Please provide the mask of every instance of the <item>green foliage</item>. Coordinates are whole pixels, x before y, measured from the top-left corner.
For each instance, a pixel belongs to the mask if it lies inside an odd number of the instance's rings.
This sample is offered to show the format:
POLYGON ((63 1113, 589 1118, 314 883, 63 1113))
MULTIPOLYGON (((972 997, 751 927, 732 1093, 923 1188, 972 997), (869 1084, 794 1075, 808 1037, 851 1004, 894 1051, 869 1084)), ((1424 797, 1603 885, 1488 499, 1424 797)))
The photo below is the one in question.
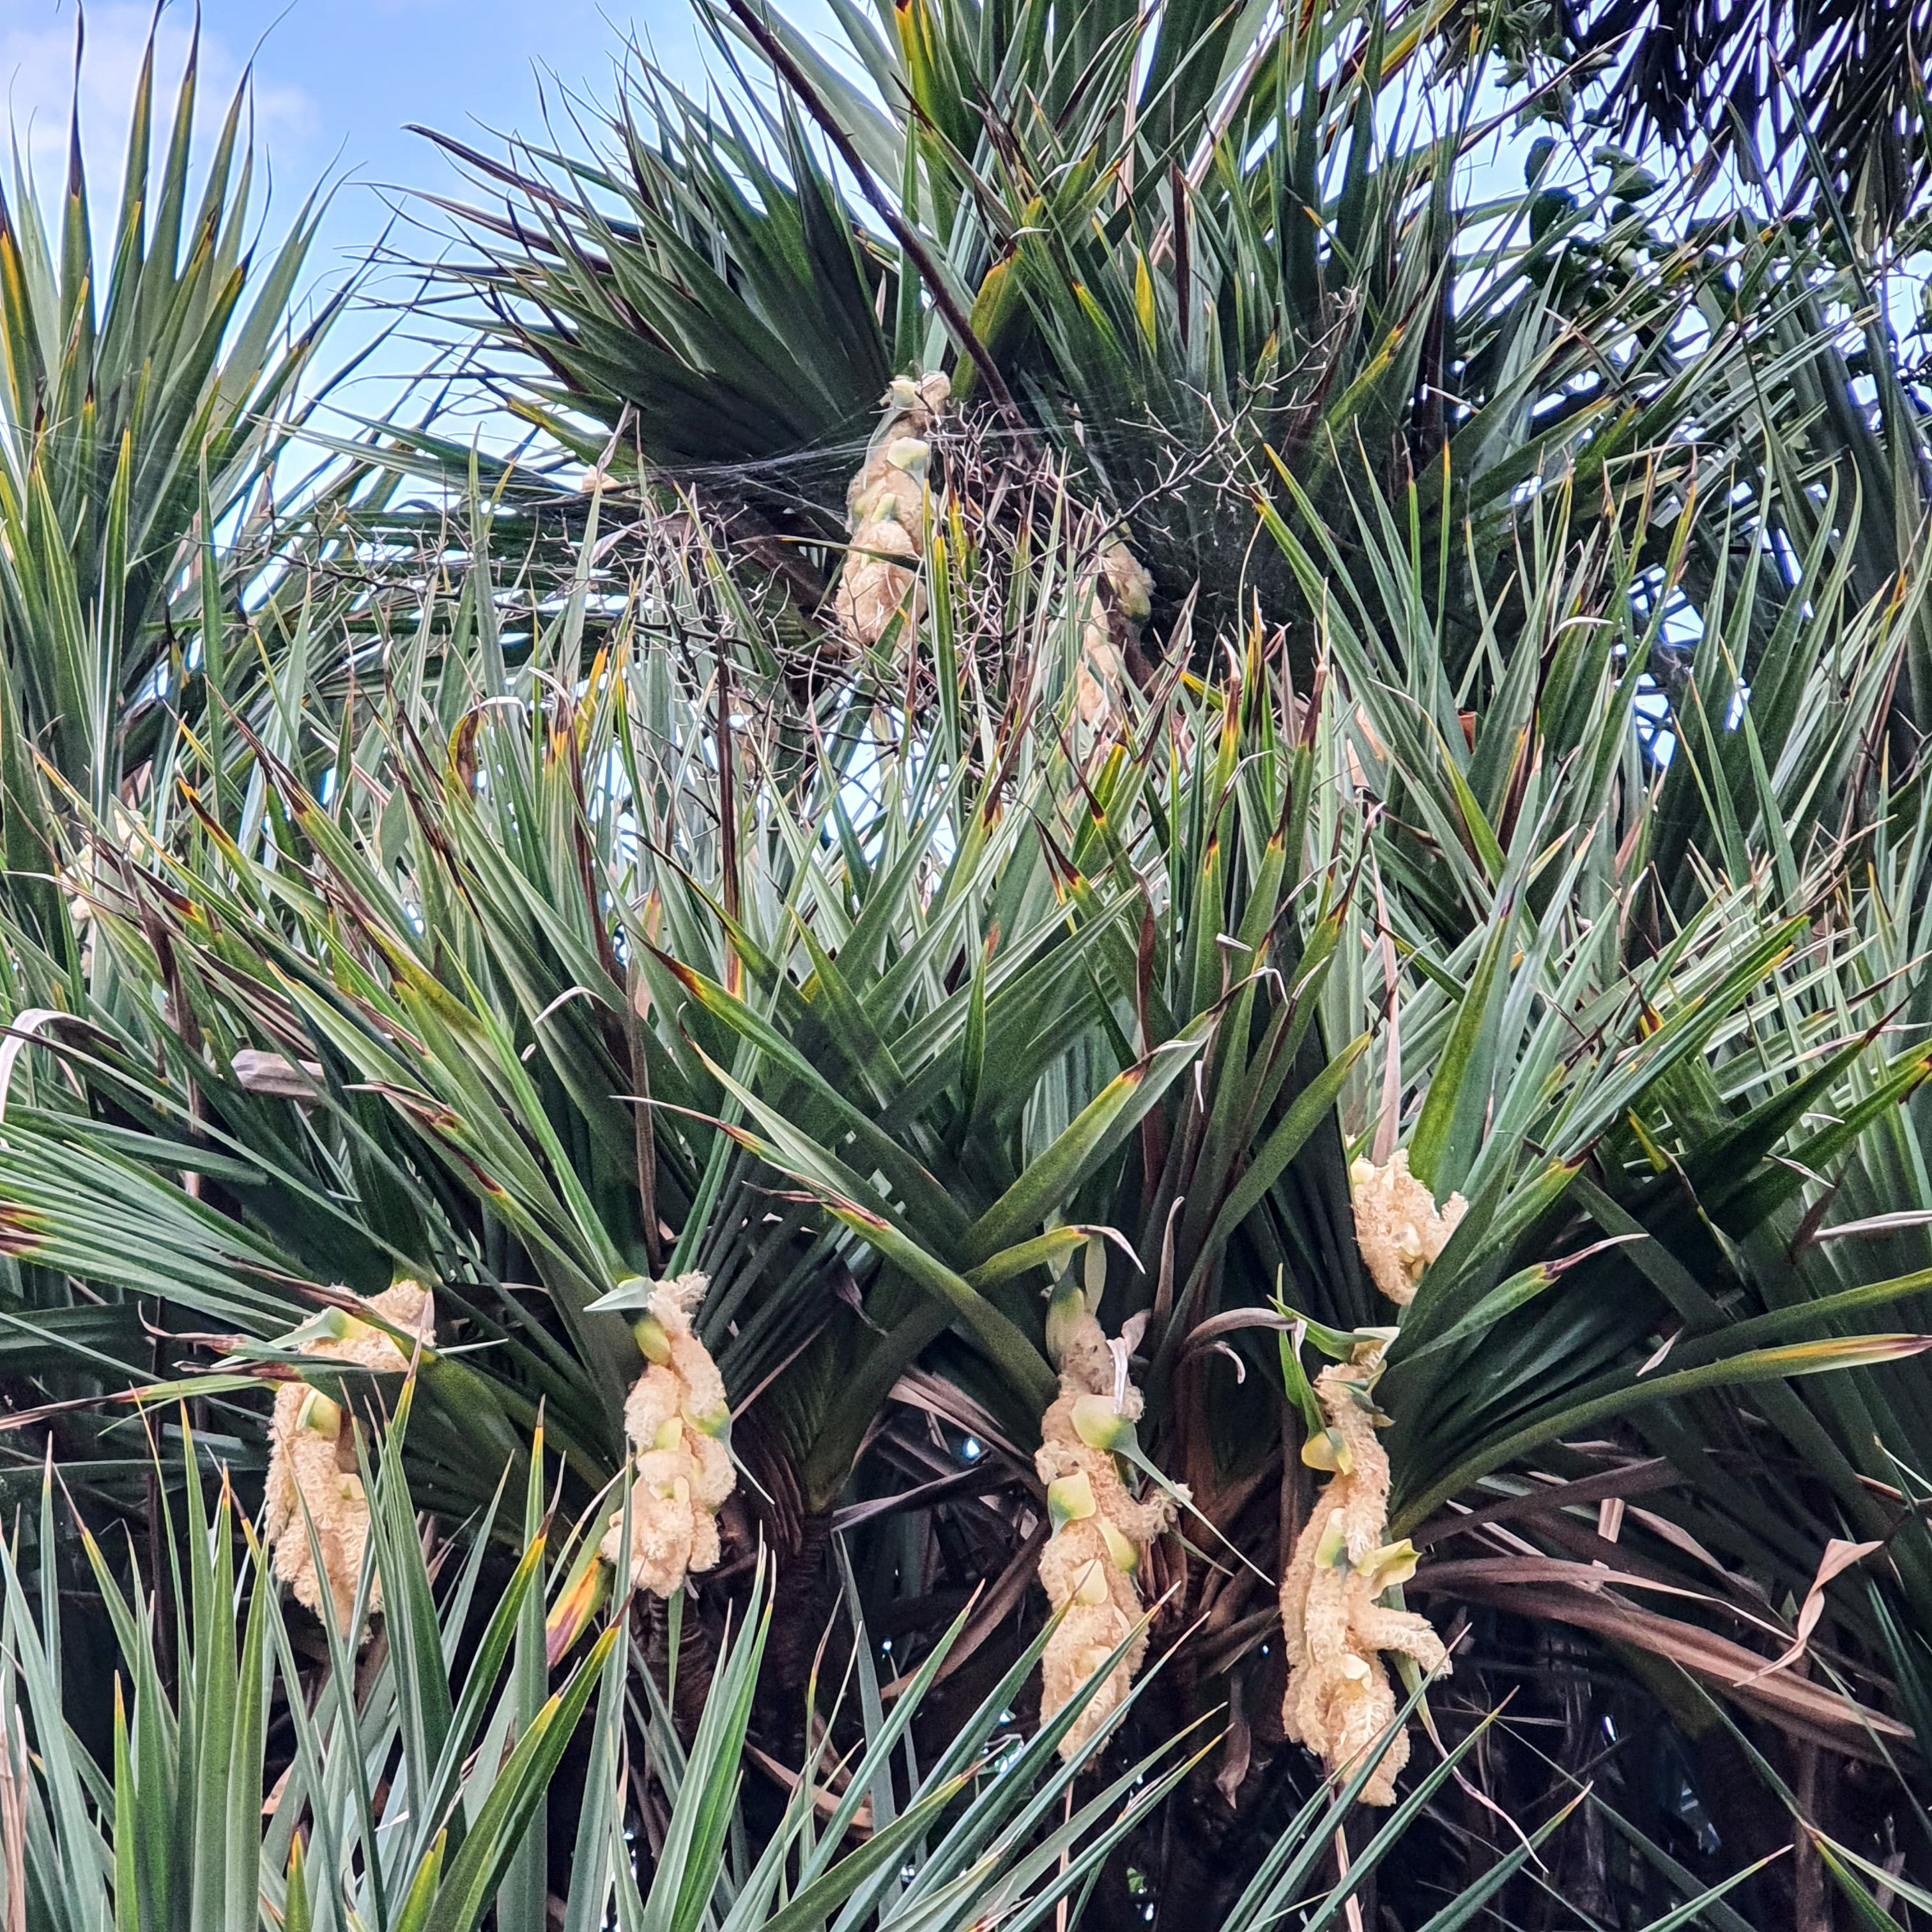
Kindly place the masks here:
MULTIPOLYGON (((596 150, 521 142, 500 160, 446 141, 487 198, 448 208, 465 248, 445 268, 449 313, 491 345, 510 403, 584 460, 736 508, 742 533, 838 544, 844 488, 889 374, 947 366, 962 404, 986 409, 1004 437, 1046 448, 1124 526, 1153 574, 1163 647, 1208 654, 1248 621, 1256 596, 1309 668, 1321 608, 1276 550, 1251 542, 1253 498, 1337 545, 1355 572, 1354 490, 1412 498, 1432 566, 1420 581, 1459 680, 1498 612, 1514 624, 1510 555, 1518 507, 1546 482, 1565 488, 1578 525, 1620 508, 1619 542, 1662 566, 1685 494, 1734 497, 1737 542, 1707 542, 1702 518, 1674 590, 1713 627, 1751 530, 1804 552, 1822 526, 1801 481, 1825 466, 1867 508, 1856 559, 1860 596, 1878 596, 1923 505, 1923 437, 1887 351, 1876 286, 1842 249, 1727 208, 1714 217, 1695 173, 1666 193, 1614 148, 1541 144, 1521 190, 1472 198, 1468 179, 1509 118, 1496 107, 1513 52, 1508 23, 1415 6, 1162 8, 949 0, 836 9, 837 55, 756 0, 700 0, 722 85, 700 104, 638 50, 596 150), (1856 374, 1876 380, 1879 409, 1867 410, 1856 374)), ((794 548, 786 580, 807 621, 826 580, 794 548)), ((1768 628, 1785 589, 1760 580, 1752 624, 1768 628)), ((1909 674, 1915 716, 1924 711, 1923 641, 1909 674)))
MULTIPOLYGON (((37 1038, 14 1066, 0 1172, 19 1220, 12 1264, 22 1282, 70 1280, 236 1332, 192 1394, 241 1407, 302 1312, 300 1282, 375 1289, 400 1265, 435 1281, 442 1326, 422 1363, 409 1447, 417 1496, 454 1520, 484 1513, 540 1408, 581 1509, 621 1467, 620 1401, 640 1361, 624 1319, 592 1305, 632 1275, 700 1268, 713 1283, 702 1317, 742 1416, 736 1441, 772 1539, 800 1553, 774 1668, 796 1687, 815 1636, 810 1557, 832 1524, 853 1522, 869 1618, 909 1594, 892 1498, 920 1400, 994 1450, 1013 1484, 1052 1384, 1041 1346, 1045 1292, 1058 1266, 1091 1268, 1108 1327, 1145 1312, 1149 1450, 1195 1496, 1190 1541, 1270 1563, 1276 1490, 1300 1440, 1268 1387, 1279 1306, 1343 1330, 1388 1319, 1354 1259, 1345 1156, 1406 1118, 1418 1169, 1477 1204, 1402 1321, 1386 1383, 1401 1529, 1432 1546, 1457 1529, 1435 1510, 1457 1494, 1522 1504, 1522 1470, 1646 1494, 1630 1558, 1707 1596, 1805 1590, 1837 1505, 1870 1524, 1889 1463, 1856 1420, 1883 1404, 1890 1454, 1924 1467, 1894 1324, 1925 1279, 1850 1240, 1811 1240, 1774 1265, 1810 1208, 1804 1178, 1879 1132, 1923 1078, 1922 1053, 1886 1060, 1862 1011, 1865 947, 1776 917, 1776 866, 1733 884, 1687 860, 1693 912, 1654 952, 1646 937, 1672 897, 1642 844, 1672 811, 1698 810, 1688 850, 1784 835, 1803 908, 1824 890, 1861 714, 1842 694, 1886 680, 1910 610, 1815 607, 1832 655, 1790 645, 1797 688, 1772 753, 1727 769, 1687 742, 1661 788, 1647 784, 1628 724, 1634 619, 1579 624, 1574 542, 1524 548, 1525 598, 1571 646, 1540 691, 1498 699, 1471 742, 1406 581, 1396 522, 1358 533, 1363 554, 1387 557, 1384 607, 1334 610, 1326 681, 1304 697, 1260 635, 1215 682, 1175 684, 1108 743, 1062 723, 1078 638, 1065 560, 948 550, 894 689, 952 649, 964 682, 929 736, 885 733, 864 684, 828 694, 808 739, 781 683, 763 681, 757 616, 677 554, 613 612, 574 699, 549 667, 580 663, 586 597, 555 610, 520 670, 494 672, 474 581, 446 586, 349 769, 311 736, 304 771, 254 752, 265 805, 248 845, 196 815, 143 848, 86 927, 104 986, 153 986, 171 960, 176 1022, 122 994, 37 1038), (1818 1480, 1802 1508, 1778 1461, 1713 1463, 1702 1444, 1737 1426, 1732 1389, 1746 1389, 1818 1480), (995 715, 974 669, 991 649, 959 614, 1008 611, 1028 709, 995 715), (680 662, 646 624, 668 607, 710 647, 680 662), (1616 1421, 1635 1433, 1612 1459, 1568 1446, 1616 1421), (719 704, 730 721, 730 811, 720 811, 719 704), (1685 1568, 1686 1538, 1737 1568, 1685 1568), (138 1247, 100 1239, 140 1216, 138 1247)), ((1575 1575, 1559 1488, 1518 1533, 1556 1539, 1538 1578, 1544 1612, 1735 1687, 1754 1653, 1677 1615, 1610 1603, 1575 1575)), ((1860 1706, 1770 1678, 1735 1691, 1752 1714, 1849 1748, 1893 1725, 1882 1690, 1860 1706)), ((1257 1606, 1203 1652, 1183 1723, 1240 1681, 1265 1696, 1272 1612, 1257 1606)), ((1918 1627, 1916 1525, 1907 1525, 1878 1602, 1844 1614, 1885 1672, 1883 1625, 1918 1627)), ((1521 1602, 1520 1571, 1478 1546, 1423 1571, 1429 1601, 1521 1602)), ((964 1546, 1023 1590, 1033 1556, 1007 1511, 958 1506, 964 1546)), ((1602 611, 1630 611, 1634 560, 1579 573, 1602 611)), ((971 1645, 1004 1672, 1028 1652, 1026 1626, 976 1624, 971 1645)), ((32 1000, 51 1006, 64 981, 16 942, 32 1000)), ((1215 1588, 1209 1564, 1178 1571, 1183 1604, 1215 1588)))
MULTIPOLYGON (((1801 1922, 1829 1882, 1867 1923, 1927 1896, 1917 1739, 1932 1714, 1925 706, 1920 427, 1845 247, 1786 220, 1708 218, 1614 154, 1472 206, 1462 191, 1492 77, 1480 32, 1426 124, 1408 106, 1435 15, 926 1, 839 13, 872 92, 748 3, 706 8, 741 85, 700 109, 645 68, 602 160, 468 159, 505 192, 506 220, 460 210, 498 346, 536 356, 523 403, 583 490, 458 448, 434 417, 353 448, 278 520, 266 484, 304 350, 148 236, 206 326, 206 384, 148 467, 104 460, 8 554, 73 566, 65 632, 14 616, 0 1052, 0 1372, 11 1378, 11 1474, 44 1444, 137 1534, 89 1545, 128 1678, 111 1766, 68 1726, 60 1645, 14 1558, 8 1738, 46 1921, 536 1927, 566 1845, 570 1926, 1801 1922), (1462 1630, 1448 1684, 1414 1685, 1419 1761, 1370 1829, 1276 1726, 1284 1676, 1274 1582, 1312 1504, 1300 1452, 1319 1357, 1386 1341, 1392 1529, 1424 1553, 1408 1589, 1444 1632, 1462 1630), (1156 1670, 1080 1768, 1030 1718, 1046 1529, 1031 1454, 1054 1388, 1047 1298, 1077 1269, 1108 1332, 1138 1334, 1141 1448, 1188 1515, 1148 1552, 1156 1670), (382 1629, 361 1665, 283 1615, 250 1547, 236 1554, 268 1385, 318 1299, 431 1284, 440 1319, 368 1483, 382 1629), (693 1270, 736 1418, 724 1564, 703 1595, 632 1604, 552 1688, 546 1623, 583 1616, 627 1450, 630 1283, 693 1270), (822 630, 841 491, 891 374, 950 362, 918 598, 882 642, 834 655, 822 630), (1469 1205, 1412 1303, 1375 1292, 1356 1247, 1350 1161, 1406 1152, 1438 1200, 1469 1205), (1076 703, 1100 547, 1124 525, 1154 565, 1151 668, 1096 722, 1076 703), (128 1450, 120 1404, 202 1403, 230 1472, 214 1513, 128 1450)), ((72 465, 69 416, 35 417, 22 474, 72 465)), ((38 341, 77 276, 33 280, 38 341)))
MULTIPOLYGON (((0 194, 0 322, 6 380, 0 386, 0 617, 6 631, 7 730, 38 746, 100 812, 165 735, 158 701, 186 674, 168 619, 202 605, 218 611, 284 531, 267 480, 300 415, 296 389, 332 313, 327 308, 298 335, 287 332, 317 214, 305 204, 272 252, 251 233, 254 156, 241 140, 244 94, 230 103, 195 200, 190 184, 198 60, 191 46, 160 166, 152 158, 154 50, 150 40, 136 87, 124 184, 112 226, 98 244, 90 224, 76 118, 57 233, 48 232, 35 185, 18 164, 10 200, 0 194)), ((224 668, 205 659, 202 668, 219 686, 224 668)))
MULTIPOLYGON (((849 1763, 820 1743, 764 1839, 753 1846, 739 1812, 746 1731, 770 1621, 761 1569, 748 1594, 744 1624, 711 1668, 694 1729, 682 1736, 622 1613, 548 1687, 541 1612, 548 1581, 568 1575, 573 1534, 550 1564, 541 1478, 531 1484, 522 1556, 506 1574, 478 1540, 460 1558, 422 1540, 403 1461, 408 1392, 367 1476, 372 1518, 356 1612, 380 1610, 380 1631, 366 1652, 288 1609, 225 1480, 208 1510, 194 1444, 183 1431, 185 1512, 165 1605, 82 1531, 119 1648, 110 1765, 92 1759, 62 1706, 58 1610, 2 1551, 6 1661, 0 1683, 8 1802, 0 1819, 3 1908, 28 1927, 140 1928, 364 1925, 436 1932, 544 1926, 548 1906, 542 1822, 568 1751, 580 1754, 564 1922, 572 1927, 795 1928, 829 1922, 962 1928, 994 1901, 1030 1924, 1084 1888, 1136 1814, 1158 1803, 1186 1762, 1165 1752, 1063 1806, 1089 1754, 1063 1765, 1055 1750, 1080 1704, 1030 1741, 1012 1738, 1004 1706, 1037 1657, 1036 1644, 922 1774, 904 1744, 910 1722, 945 1658, 944 1646, 884 1715, 862 1640, 857 1652, 867 1726, 849 1763), (633 1754, 662 1796, 648 1858, 638 1852, 633 1754)), ((1306 1822, 1330 1827, 1347 1813, 1344 1798, 1306 1822)), ((828 1728, 848 1722, 842 1694, 824 1714, 828 1728)), ((47 1532, 56 1508, 51 1478, 40 1504, 47 1532)), ((1324 1840, 1302 1836, 1304 1865, 1324 1840)))

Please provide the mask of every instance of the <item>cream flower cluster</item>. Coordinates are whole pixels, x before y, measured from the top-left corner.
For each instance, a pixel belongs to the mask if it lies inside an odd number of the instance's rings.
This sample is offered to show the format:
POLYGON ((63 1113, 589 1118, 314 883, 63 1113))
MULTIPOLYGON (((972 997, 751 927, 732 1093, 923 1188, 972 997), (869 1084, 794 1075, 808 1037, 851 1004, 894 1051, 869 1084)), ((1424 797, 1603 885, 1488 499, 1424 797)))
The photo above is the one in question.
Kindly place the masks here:
POLYGON ((1054 1611, 1065 1612, 1042 1655, 1042 1720, 1049 1719, 1104 1666, 1114 1649, 1132 1635, 1132 1641, 1060 1743, 1060 1755, 1070 1761, 1120 1702, 1144 1660, 1148 1643, 1137 1575, 1144 1546, 1172 1525, 1174 1502, 1159 1490, 1142 1502, 1128 1492, 1110 1444, 1130 1438, 1144 1400, 1124 1372, 1124 1348, 1108 1343, 1099 1324, 1082 1304, 1077 1315, 1048 1323, 1049 1341, 1059 1356, 1060 1394, 1043 1416, 1035 1466, 1046 1488, 1053 1533, 1039 1558, 1038 1576, 1054 1611))
POLYGON ((886 414, 872 440, 865 463, 854 476, 848 491, 848 549, 833 605, 840 632, 855 650, 867 649, 878 644, 895 615, 904 608, 925 549, 930 434, 950 395, 950 380, 940 371, 917 379, 898 377, 884 399, 886 414))
MULTIPOLYGON (((290 1382, 280 1387, 272 1418, 265 1530, 273 1550, 274 1572, 302 1604, 320 1616, 326 1587, 338 1628, 347 1635, 368 1540, 370 1510, 358 1468, 353 1418, 333 1398, 304 1382, 290 1382)), ((342 1311, 332 1311, 320 1332, 300 1344, 302 1354, 356 1365, 377 1372, 404 1373, 410 1364, 394 1339, 384 1330, 342 1311)), ((434 1338, 434 1313, 430 1292, 416 1282, 404 1281, 367 1301, 367 1306, 394 1328, 428 1342, 434 1338)), ((380 1592, 372 1582, 369 1607, 380 1608, 380 1592)))
POLYGON ((1125 653, 1138 644, 1142 626, 1150 613, 1154 580, 1123 541, 1114 536, 1102 544, 1094 571, 1082 582, 1079 592, 1084 606, 1081 638, 1082 652, 1075 699, 1080 718, 1090 726, 1099 724, 1117 709, 1124 681, 1125 653))
MULTIPOLYGON (((1379 1346, 1368 1360, 1330 1366, 1318 1376, 1314 1388, 1329 1426, 1304 1447, 1304 1460, 1333 1472, 1300 1535, 1280 1589, 1284 1640, 1291 1671, 1282 1716, 1286 1733, 1321 1756, 1333 1773, 1346 1778, 1395 1720, 1395 1696, 1381 1652, 1405 1653, 1430 1672, 1446 1663, 1443 1646, 1424 1617, 1378 1604, 1381 1593, 1414 1574, 1415 1556, 1408 1541, 1385 1542, 1390 1467, 1375 1432, 1382 1422, 1372 1392, 1379 1369, 1379 1346)), ((1409 1756, 1407 1733, 1394 1736, 1360 1792, 1364 1802, 1383 1806, 1394 1802, 1394 1779, 1409 1756)))
MULTIPOLYGON (((1394 1723, 1396 1700, 1382 1653, 1406 1654, 1427 1672, 1447 1667, 1444 1648, 1424 1618, 1377 1600, 1414 1574, 1416 1555, 1407 1540, 1386 1541, 1390 1465, 1375 1432, 1388 1423, 1373 1396, 1386 1342, 1365 1343, 1351 1361, 1323 1370, 1313 1388, 1328 1426, 1304 1444, 1304 1462, 1330 1474, 1304 1527, 1280 1584, 1285 1649, 1291 1668, 1283 1714, 1286 1732, 1319 1754, 1335 1774, 1348 1777, 1394 1723)), ((1407 1152, 1397 1150, 1384 1166, 1358 1160, 1351 1169, 1358 1245, 1377 1288, 1396 1305, 1406 1306, 1467 1209, 1462 1196, 1453 1194, 1439 1210, 1428 1187, 1410 1173, 1407 1152)), ((1364 1802, 1384 1806, 1394 1802, 1394 1780, 1410 1754, 1406 1730, 1393 1736, 1361 1791, 1364 1802)))
POLYGON ((1466 1202, 1460 1193, 1452 1194, 1438 1210, 1428 1186, 1410 1173, 1407 1150, 1396 1150, 1384 1166, 1358 1159, 1351 1169, 1358 1245, 1378 1289, 1396 1304, 1406 1306, 1412 1299, 1427 1266, 1438 1257, 1466 1210, 1466 1202))
MULTIPOLYGON (((638 1454, 629 1503, 629 1570, 633 1585, 668 1599, 694 1574, 715 1568, 721 1553, 715 1514, 735 1487, 736 1475, 724 1438, 730 1419, 722 1377, 708 1351, 694 1331, 690 1317, 709 1286, 706 1276, 692 1273, 657 1285, 634 1329, 648 1364, 626 1399, 626 1432, 638 1454)), ((621 1510, 613 1519, 600 1548, 604 1558, 616 1565, 622 1551, 623 1520, 621 1510)))

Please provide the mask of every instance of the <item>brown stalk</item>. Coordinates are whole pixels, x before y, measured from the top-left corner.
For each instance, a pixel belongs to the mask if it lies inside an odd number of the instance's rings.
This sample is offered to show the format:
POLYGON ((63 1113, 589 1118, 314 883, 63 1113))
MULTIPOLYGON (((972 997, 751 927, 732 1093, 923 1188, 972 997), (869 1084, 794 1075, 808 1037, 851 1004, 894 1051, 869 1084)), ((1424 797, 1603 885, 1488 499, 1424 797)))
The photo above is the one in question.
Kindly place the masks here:
POLYGON ((16 1765, 13 1735, 3 1719, 0 1719, 0 1848, 3 1848, 7 1881, 7 1912, 4 1932, 26 1932, 26 1846, 27 1836, 24 1804, 16 1765))
POLYGON ((1700 1628, 1630 1604, 1606 1591, 1514 1581, 1504 1574, 1516 1566, 1444 1564, 1424 1570, 1415 1588, 1445 1588, 1462 1599, 1495 1604, 1522 1616, 1546 1618, 1597 1631, 1676 1663, 1694 1676, 1726 1691, 1741 1705, 1797 1739, 1810 1739, 1836 1752, 1875 1764, 1885 1762, 1885 1750, 1912 1744, 1910 1730, 1895 1720, 1810 1682, 1786 1676, 1754 1681, 1766 1660, 1759 1654, 1700 1628))
POLYGON ((730 680, 729 658, 721 654, 717 661, 717 750, 719 794, 719 833, 724 909, 730 926, 725 935, 725 986, 734 999, 742 996, 742 967, 733 935, 739 924, 740 898, 733 745, 730 724, 730 680))

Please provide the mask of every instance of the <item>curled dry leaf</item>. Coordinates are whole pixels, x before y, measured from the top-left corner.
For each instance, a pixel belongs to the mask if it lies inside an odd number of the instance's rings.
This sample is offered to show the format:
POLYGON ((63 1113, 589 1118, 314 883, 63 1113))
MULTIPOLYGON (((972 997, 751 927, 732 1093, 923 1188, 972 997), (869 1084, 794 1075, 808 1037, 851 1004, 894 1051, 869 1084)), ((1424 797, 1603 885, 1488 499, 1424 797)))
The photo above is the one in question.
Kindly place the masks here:
POLYGON ((1825 1607, 1826 1587, 1834 1578, 1850 1567, 1885 1546, 1882 1540, 1856 1542, 1834 1538, 1828 1540, 1813 1582, 1799 1610, 1792 1642, 1778 1658, 1741 1682, 1747 1685, 1785 1670, 1803 1656, 1825 1607))

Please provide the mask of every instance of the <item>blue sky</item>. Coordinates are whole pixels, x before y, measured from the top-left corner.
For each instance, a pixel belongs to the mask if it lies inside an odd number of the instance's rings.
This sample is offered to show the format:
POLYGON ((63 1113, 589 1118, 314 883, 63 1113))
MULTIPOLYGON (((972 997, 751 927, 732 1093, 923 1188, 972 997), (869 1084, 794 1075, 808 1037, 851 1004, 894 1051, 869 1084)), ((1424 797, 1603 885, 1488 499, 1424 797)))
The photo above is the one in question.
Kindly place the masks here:
MULTIPOLYGON (((325 178, 337 184, 311 267, 318 285, 336 282, 383 229, 398 186, 460 192, 458 176, 428 142, 404 130, 415 122, 492 147, 491 130, 539 131, 546 100, 557 106, 560 89, 605 101, 627 38, 643 41, 680 80, 695 88, 703 82, 698 46, 684 0, 647 0, 640 6, 604 0, 202 0, 202 122, 217 122, 252 58, 256 127, 272 170, 275 206, 291 212, 307 189, 325 178)), ((57 188, 63 172, 68 108, 73 88, 75 0, 0 0, 0 88, 44 189, 57 188)), ((128 109, 152 8, 135 0, 95 0, 86 8, 86 53, 81 78, 82 127, 97 199, 118 188, 128 109)), ((162 14, 160 81, 171 95, 193 22, 192 0, 173 0, 162 14)), ((366 338, 376 323, 366 316, 347 317, 337 334, 338 354, 366 338)), ((788 16, 811 23, 826 18, 822 0, 784 0, 788 16)), ((384 359, 394 366, 407 355, 393 349, 384 359)))

